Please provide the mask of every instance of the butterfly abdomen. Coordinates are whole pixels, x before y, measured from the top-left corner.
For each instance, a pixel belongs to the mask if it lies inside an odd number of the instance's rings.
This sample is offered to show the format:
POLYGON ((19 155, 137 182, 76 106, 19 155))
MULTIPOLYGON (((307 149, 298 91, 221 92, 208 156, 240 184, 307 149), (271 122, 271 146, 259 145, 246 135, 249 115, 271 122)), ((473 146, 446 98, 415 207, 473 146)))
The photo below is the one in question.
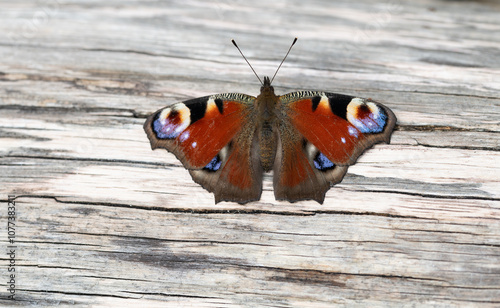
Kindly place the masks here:
POLYGON ((264 121, 260 126, 257 134, 260 153, 261 166, 265 172, 271 171, 274 163, 275 155, 276 157, 277 139, 278 137, 275 129, 273 129, 273 123, 269 121, 264 121))

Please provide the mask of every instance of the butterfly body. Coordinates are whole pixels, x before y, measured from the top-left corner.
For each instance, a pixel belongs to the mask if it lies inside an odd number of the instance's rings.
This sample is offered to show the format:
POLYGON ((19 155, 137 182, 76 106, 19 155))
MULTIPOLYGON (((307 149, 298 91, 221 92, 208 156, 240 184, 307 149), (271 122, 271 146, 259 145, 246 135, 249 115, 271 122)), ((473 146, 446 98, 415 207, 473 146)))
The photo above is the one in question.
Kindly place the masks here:
POLYGON ((264 85, 262 86, 260 95, 255 100, 255 106, 257 114, 256 119, 256 131, 258 140, 258 144, 260 152, 260 162, 264 172, 268 172, 272 170, 273 164, 276 153, 279 135, 277 134, 279 113, 276 107, 279 102, 279 97, 274 94, 274 89, 270 84, 269 78, 265 77, 264 80, 264 85))
POLYGON ((256 97, 235 93, 218 94, 186 101, 163 108, 149 116, 143 125, 153 148, 164 148, 176 155, 190 173, 193 180, 215 195, 215 202, 231 201, 243 204, 261 198, 263 173, 273 170, 273 185, 276 199, 292 202, 311 199, 323 204, 326 191, 333 185, 341 181, 348 169, 366 149, 379 142, 388 142, 397 119, 389 108, 370 100, 350 96, 317 91, 299 91, 280 96, 276 95, 269 79, 265 76, 260 95, 256 97))

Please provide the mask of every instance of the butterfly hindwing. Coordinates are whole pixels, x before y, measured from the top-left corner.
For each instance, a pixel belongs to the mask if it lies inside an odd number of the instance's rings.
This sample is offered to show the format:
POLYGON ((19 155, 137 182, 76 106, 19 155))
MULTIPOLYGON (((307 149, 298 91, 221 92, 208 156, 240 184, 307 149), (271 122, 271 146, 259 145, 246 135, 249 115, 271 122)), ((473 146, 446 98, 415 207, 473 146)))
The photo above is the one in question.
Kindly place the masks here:
POLYGON ((275 165, 274 186, 276 198, 293 201, 312 199, 322 203, 326 192, 332 184, 340 182, 345 174, 349 165, 353 164, 362 153, 374 144, 382 141, 389 142, 391 134, 396 122, 396 118, 392 111, 381 104, 365 99, 331 93, 308 91, 298 91, 281 96, 279 109, 283 115, 280 120, 280 144, 277 154, 278 161, 275 165))
POLYGON ((262 191, 262 171, 256 155, 252 150, 254 146, 255 112, 253 103, 255 98, 247 95, 234 93, 214 95, 195 99, 175 104, 159 110, 151 115, 143 125, 150 141, 152 149, 163 148, 174 154, 190 172, 193 180, 215 195, 216 202, 225 201, 246 202, 259 199, 262 191))
POLYGON ((313 199, 322 204, 326 191, 330 188, 331 184, 340 182, 347 171, 347 167, 336 165, 324 158, 317 148, 305 139, 292 125, 288 120, 281 122, 279 130, 280 134, 274 168, 274 193, 277 200, 286 200, 292 202, 313 199))

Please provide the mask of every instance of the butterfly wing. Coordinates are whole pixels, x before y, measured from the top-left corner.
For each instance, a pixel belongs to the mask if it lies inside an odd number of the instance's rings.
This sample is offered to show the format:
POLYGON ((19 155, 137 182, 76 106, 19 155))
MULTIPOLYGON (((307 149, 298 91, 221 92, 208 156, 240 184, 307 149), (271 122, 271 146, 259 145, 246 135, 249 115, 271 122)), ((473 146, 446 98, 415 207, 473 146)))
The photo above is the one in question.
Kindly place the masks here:
POLYGON ((397 119, 390 109, 379 103, 366 99, 331 93, 307 91, 300 91, 287 94, 280 97, 280 114, 285 115, 281 117, 279 127, 280 139, 275 166, 274 187, 275 195, 277 199, 293 201, 312 199, 322 203, 326 192, 333 184, 340 182, 347 171, 348 166, 354 163, 360 155, 374 144, 384 141, 388 143, 397 119))
POLYGON ((216 203, 222 201, 232 201, 243 203, 259 199, 262 191, 262 172, 258 158, 258 151, 254 150, 255 144, 255 112, 253 103, 255 98, 247 95, 234 93, 227 93, 198 98, 169 106, 159 110, 149 116, 144 125, 144 129, 150 141, 152 149, 163 148, 174 154, 189 171, 194 181, 198 183, 207 190, 214 193, 216 203))

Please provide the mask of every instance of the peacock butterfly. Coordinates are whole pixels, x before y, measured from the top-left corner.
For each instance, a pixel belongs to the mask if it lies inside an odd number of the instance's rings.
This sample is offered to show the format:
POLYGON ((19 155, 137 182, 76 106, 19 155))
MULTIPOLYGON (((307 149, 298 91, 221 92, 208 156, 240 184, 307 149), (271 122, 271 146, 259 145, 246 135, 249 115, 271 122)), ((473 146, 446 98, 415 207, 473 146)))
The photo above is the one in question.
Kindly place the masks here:
MULTIPOLYGON (((232 201, 242 204, 261 199, 263 172, 274 171, 274 193, 276 199, 292 202, 312 199, 322 204, 327 190, 334 184, 339 183, 347 172, 348 166, 354 164, 361 154, 376 143, 383 142, 389 143, 396 120, 394 113, 387 107, 369 99, 319 91, 298 91, 279 96, 275 94, 269 78, 265 76, 258 97, 235 93, 217 94, 177 103, 158 110, 147 118, 144 128, 153 149, 163 148, 174 154, 189 171, 194 181, 215 195, 215 202, 232 201)), ((272 79, 295 43, 295 39, 272 79)), ((233 44, 241 51, 233 40, 233 44)))

